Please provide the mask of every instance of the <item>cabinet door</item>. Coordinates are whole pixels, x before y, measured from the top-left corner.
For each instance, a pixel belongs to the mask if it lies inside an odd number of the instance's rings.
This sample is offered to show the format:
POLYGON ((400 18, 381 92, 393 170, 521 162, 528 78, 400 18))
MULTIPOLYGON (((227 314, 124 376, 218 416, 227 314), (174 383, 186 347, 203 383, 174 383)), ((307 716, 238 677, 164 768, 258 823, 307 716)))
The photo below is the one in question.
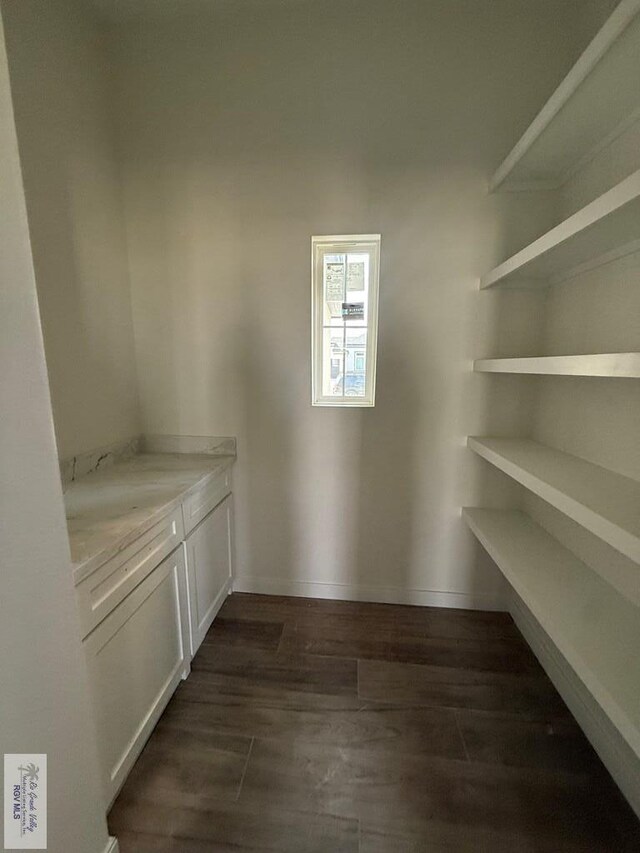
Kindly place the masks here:
POLYGON ((229 591, 232 574, 233 526, 233 510, 232 495, 228 495, 213 511, 209 513, 189 535, 186 540, 186 552, 191 634, 191 651, 193 656, 197 650, 229 591))
POLYGON ((112 802, 178 683, 188 672, 188 628, 183 617, 186 599, 184 555, 181 547, 159 564, 84 640, 93 705, 106 805, 112 802))

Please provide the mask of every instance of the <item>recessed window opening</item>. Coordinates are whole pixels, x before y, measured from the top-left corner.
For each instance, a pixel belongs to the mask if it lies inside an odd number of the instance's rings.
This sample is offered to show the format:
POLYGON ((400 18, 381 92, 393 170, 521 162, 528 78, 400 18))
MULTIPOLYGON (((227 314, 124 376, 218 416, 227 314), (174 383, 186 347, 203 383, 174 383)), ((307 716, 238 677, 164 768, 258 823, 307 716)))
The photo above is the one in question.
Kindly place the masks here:
POLYGON ((312 404, 318 406, 372 407, 375 402, 375 387, 377 342, 380 235, 343 235, 345 236, 312 237, 312 404))

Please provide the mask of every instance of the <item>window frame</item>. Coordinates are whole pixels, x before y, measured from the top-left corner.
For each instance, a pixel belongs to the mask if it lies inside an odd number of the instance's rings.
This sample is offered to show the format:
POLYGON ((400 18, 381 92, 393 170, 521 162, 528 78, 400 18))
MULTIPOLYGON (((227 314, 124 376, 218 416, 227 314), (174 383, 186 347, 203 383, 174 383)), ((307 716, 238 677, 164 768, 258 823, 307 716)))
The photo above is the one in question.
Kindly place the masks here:
POLYGON ((354 235, 312 236, 311 269, 312 313, 312 406, 352 408, 374 407, 375 403, 376 382, 380 254, 381 234, 360 234, 354 235), (367 298, 367 326, 346 326, 352 329, 367 330, 366 346, 358 348, 365 353, 365 393, 363 397, 345 396, 344 391, 346 384, 344 380, 345 368, 343 364, 343 396, 323 396, 322 371, 323 365, 324 329, 323 258, 325 254, 357 254, 367 252, 370 258, 370 265, 367 298))

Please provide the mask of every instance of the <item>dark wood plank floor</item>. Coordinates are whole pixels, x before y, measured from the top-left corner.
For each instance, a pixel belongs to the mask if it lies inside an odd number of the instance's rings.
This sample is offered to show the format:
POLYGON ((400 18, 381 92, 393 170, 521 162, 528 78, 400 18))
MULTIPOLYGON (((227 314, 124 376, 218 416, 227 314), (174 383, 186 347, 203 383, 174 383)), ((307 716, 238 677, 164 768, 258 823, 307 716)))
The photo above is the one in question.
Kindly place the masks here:
POLYGON ((510 619, 503 614, 234 594, 228 599, 195 658, 190 677, 179 686, 109 815, 110 830, 118 836, 122 853, 200 853, 204 851, 286 851, 294 853, 420 853, 426 851, 549 852, 640 851, 640 826, 510 619))

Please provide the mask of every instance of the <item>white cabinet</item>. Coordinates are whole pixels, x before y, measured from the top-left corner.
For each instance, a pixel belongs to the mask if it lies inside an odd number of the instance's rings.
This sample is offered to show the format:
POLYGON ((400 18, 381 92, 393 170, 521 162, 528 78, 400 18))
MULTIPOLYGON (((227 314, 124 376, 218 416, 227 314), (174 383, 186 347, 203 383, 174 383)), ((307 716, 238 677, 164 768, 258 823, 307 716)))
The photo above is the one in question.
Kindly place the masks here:
POLYGON ((231 488, 231 466, 206 477, 198 487, 189 490, 166 513, 96 569, 79 580, 75 589, 90 683, 106 807, 113 801, 181 678, 187 678, 190 662, 231 588, 233 541, 233 514, 231 488))
POLYGON ((160 520, 130 544, 76 585, 76 599, 84 637, 110 613, 146 576, 156 568, 163 558, 178 547, 184 538, 182 509, 179 507, 167 517, 160 520))
POLYGON ((186 586, 183 548, 179 548, 167 557, 85 638, 84 642, 96 724, 97 737, 106 803, 112 802, 179 681, 188 674, 190 657, 188 648, 189 636, 186 615, 186 586))
POLYGON ((233 541, 233 512, 232 495, 228 494, 188 535, 185 544, 189 597, 191 654, 195 653, 224 601, 230 587, 232 571, 233 541))

